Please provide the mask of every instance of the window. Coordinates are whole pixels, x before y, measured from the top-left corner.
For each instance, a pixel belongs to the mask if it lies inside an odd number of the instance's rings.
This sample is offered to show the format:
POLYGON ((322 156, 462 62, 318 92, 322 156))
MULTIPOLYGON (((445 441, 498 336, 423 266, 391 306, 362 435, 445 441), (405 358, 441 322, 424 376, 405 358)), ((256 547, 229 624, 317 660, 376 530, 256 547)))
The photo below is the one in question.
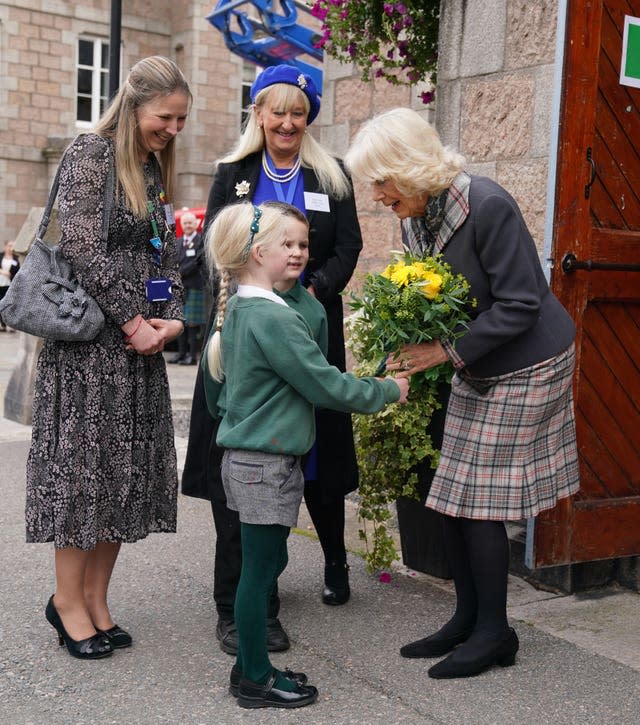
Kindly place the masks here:
POLYGON ((77 95, 76 117, 78 125, 85 126, 91 126, 96 123, 108 104, 109 44, 106 40, 80 38, 78 42, 77 95))
POLYGON ((262 69, 247 61, 243 61, 242 68, 242 76, 241 89, 242 95, 241 100, 242 104, 241 119, 241 127, 243 129, 251 106, 250 89, 257 76, 262 69))

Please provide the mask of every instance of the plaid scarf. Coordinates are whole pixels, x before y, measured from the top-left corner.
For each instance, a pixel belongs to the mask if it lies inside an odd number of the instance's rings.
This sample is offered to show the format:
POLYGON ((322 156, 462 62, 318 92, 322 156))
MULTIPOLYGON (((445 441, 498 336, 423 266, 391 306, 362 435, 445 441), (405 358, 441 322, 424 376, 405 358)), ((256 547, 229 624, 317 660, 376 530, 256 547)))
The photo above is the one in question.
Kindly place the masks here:
POLYGON ((424 217, 411 217, 401 221, 404 243, 412 253, 421 256, 440 253, 456 230, 463 224, 469 213, 469 190, 471 179, 467 172, 460 172, 454 179, 449 187, 436 197, 430 197, 426 202, 424 217))

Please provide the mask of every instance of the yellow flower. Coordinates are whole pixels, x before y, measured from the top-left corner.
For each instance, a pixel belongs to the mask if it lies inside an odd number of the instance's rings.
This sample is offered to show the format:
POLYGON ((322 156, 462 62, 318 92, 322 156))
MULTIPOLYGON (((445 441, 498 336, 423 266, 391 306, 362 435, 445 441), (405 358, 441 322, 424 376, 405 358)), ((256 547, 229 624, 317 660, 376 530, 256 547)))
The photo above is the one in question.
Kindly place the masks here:
POLYGON ((419 284, 421 292, 427 299, 434 300, 438 295, 442 286, 443 280, 441 275, 431 272, 427 272, 423 275, 419 284))
POLYGON ((415 278, 415 271, 412 266, 407 266, 403 265, 397 267, 392 273, 390 279, 399 287, 404 287, 415 278))

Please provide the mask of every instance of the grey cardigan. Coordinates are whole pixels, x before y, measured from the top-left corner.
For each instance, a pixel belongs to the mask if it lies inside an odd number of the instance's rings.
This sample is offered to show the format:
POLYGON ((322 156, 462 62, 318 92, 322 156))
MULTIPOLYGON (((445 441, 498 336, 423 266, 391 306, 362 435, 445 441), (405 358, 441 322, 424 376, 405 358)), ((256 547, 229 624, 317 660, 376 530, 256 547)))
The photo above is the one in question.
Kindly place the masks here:
POLYGON ((486 177, 472 176, 469 194, 469 215, 444 246, 443 255, 455 273, 462 273, 471 284, 470 296, 477 299, 477 307, 470 309, 471 318, 468 331, 454 343, 456 353, 461 357, 468 372, 476 377, 492 377, 525 368, 555 356, 569 347, 575 336, 575 326, 568 313, 550 290, 540 263, 537 250, 516 202, 500 185, 486 177))

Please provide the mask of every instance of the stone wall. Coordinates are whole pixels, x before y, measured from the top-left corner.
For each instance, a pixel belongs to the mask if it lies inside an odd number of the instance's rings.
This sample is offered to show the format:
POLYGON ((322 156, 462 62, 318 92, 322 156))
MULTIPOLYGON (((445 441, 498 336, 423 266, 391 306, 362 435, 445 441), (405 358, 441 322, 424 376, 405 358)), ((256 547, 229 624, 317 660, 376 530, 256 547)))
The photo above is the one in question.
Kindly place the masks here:
MULTIPOLYGON (((523 0, 443 0, 441 9, 440 54, 435 103, 425 107, 419 98, 424 86, 409 88, 394 86, 382 81, 363 84, 356 68, 327 59, 325 63, 325 87, 316 132, 326 146, 343 156, 360 124, 377 113, 396 106, 408 106, 420 112, 437 127, 443 141, 465 155, 471 172, 490 176, 507 188, 517 200, 541 252, 543 247, 556 24, 558 0, 542 0, 534 4, 523 0)), ((356 184, 356 196, 365 245, 358 269, 358 276, 387 264, 389 251, 400 245, 399 226, 394 214, 370 201, 367 189, 356 184)))

